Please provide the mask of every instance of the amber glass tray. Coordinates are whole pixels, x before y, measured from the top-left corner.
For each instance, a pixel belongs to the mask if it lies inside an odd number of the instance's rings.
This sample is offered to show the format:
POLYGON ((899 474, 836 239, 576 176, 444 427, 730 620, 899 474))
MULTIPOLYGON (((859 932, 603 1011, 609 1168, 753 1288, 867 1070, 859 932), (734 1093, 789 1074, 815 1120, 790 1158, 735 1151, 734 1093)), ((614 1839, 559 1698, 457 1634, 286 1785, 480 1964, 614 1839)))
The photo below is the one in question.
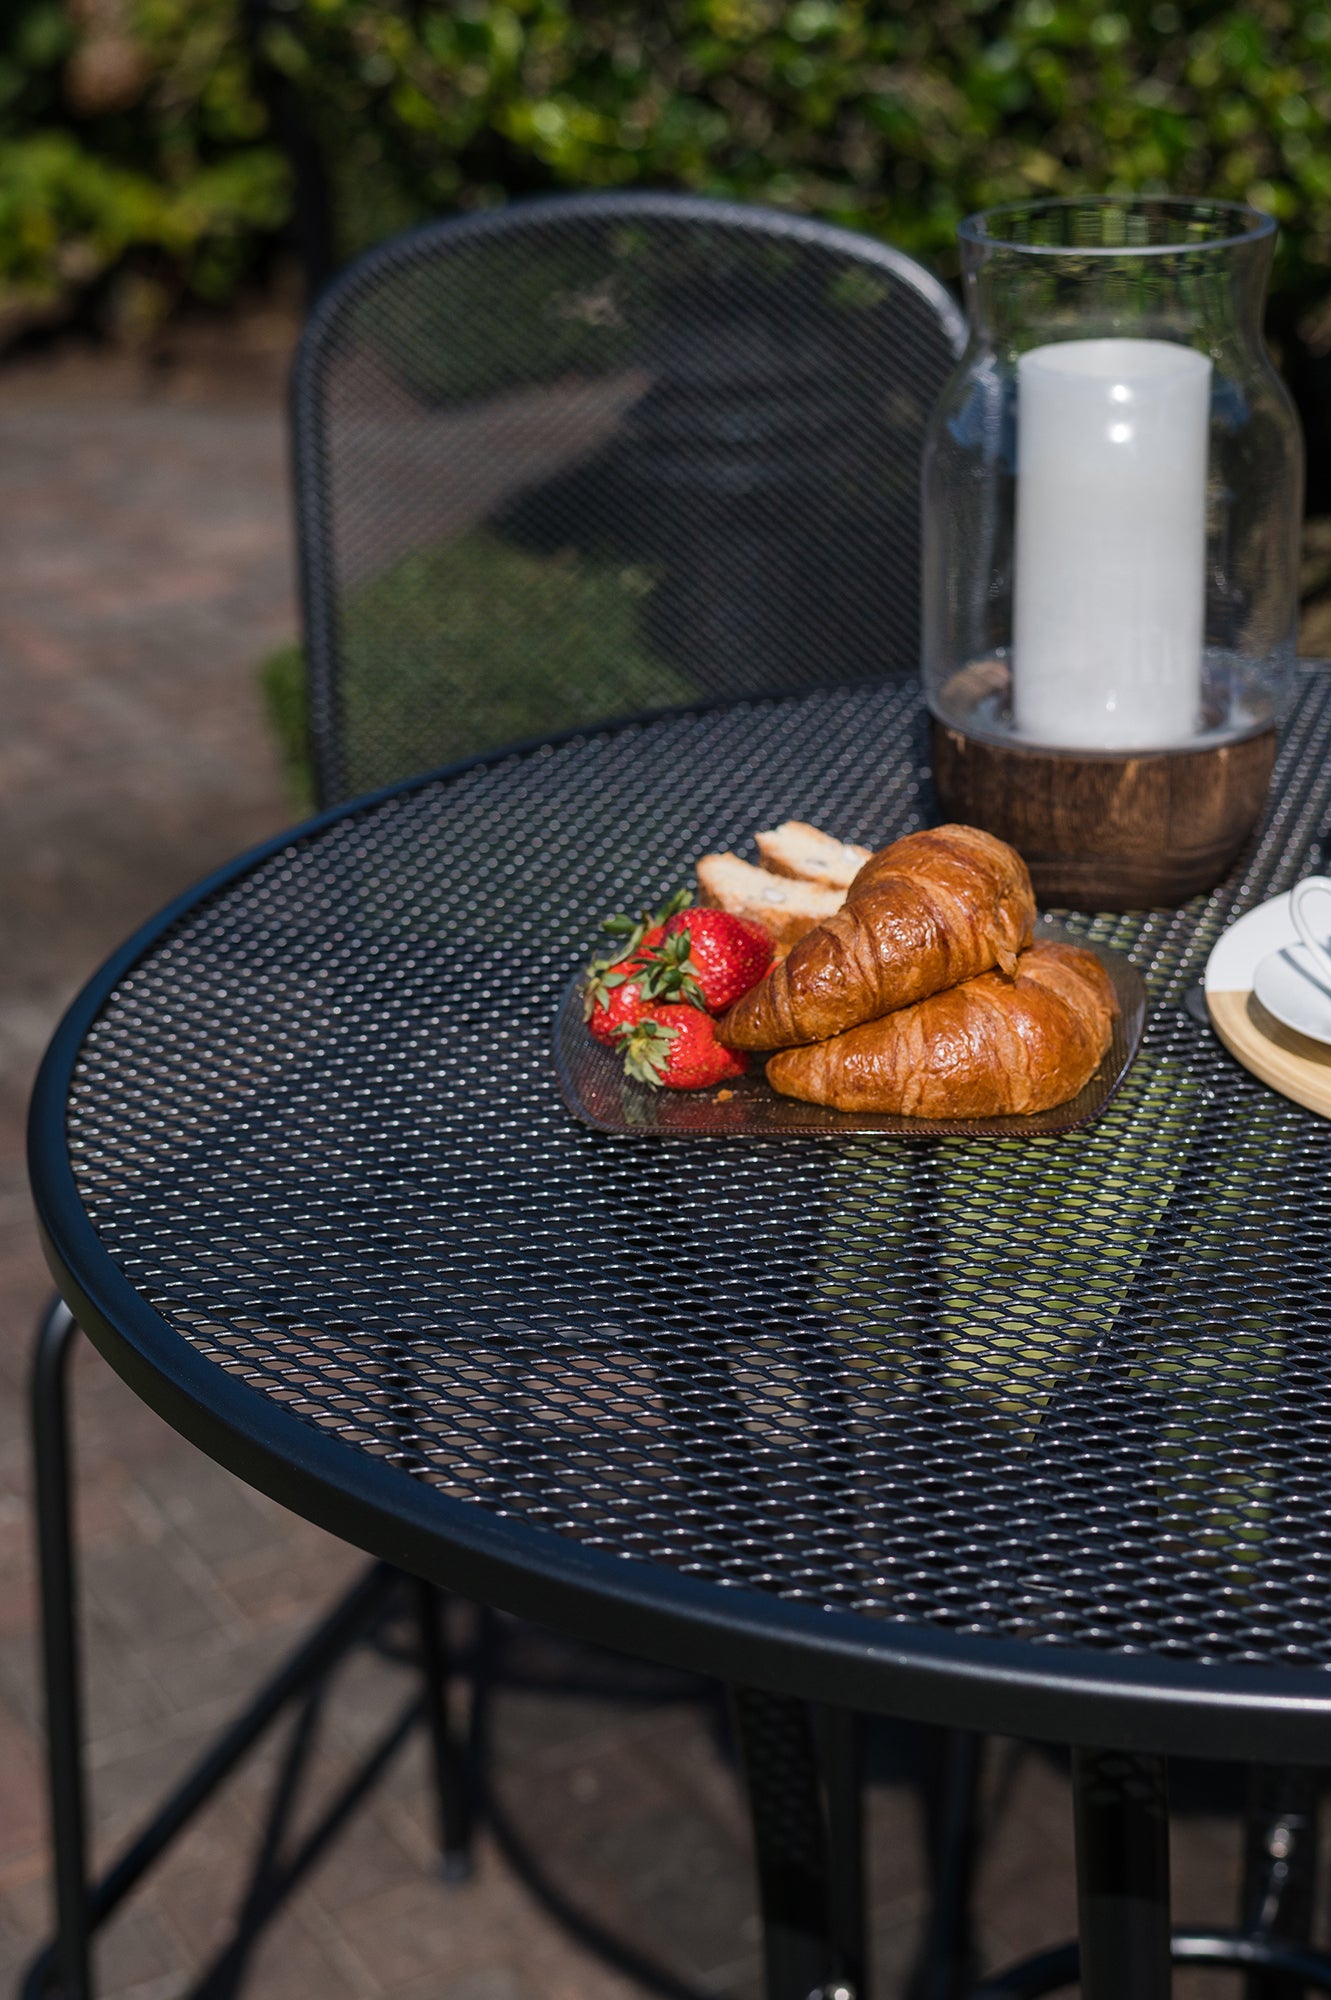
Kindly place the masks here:
POLYGON ((948 1120, 913 1118, 887 1113, 843 1112, 779 1095, 766 1082, 761 1061, 755 1060, 748 1074, 723 1088, 696 1092, 654 1090, 625 1076, 618 1056, 591 1037, 584 1023, 579 974, 566 989, 555 1023, 554 1056, 559 1085, 569 1109, 586 1124, 602 1132, 658 1137, 706 1138, 875 1134, 908 1139, 981 1136, 1011 1140, 1060 1134, 1088 1124, 1106 1108, 1128 1071, 1140 1045, 1147 1013, 1147 994, 1141 975, 1125 956, 1043 921, 1036 936, 1074 943, 1093 952, 1105 967, 1115 987, 1120 1009, 1109 1050, 1096 1073, 1077 1096, 1052 1110, 1030 1115, 948 1120))

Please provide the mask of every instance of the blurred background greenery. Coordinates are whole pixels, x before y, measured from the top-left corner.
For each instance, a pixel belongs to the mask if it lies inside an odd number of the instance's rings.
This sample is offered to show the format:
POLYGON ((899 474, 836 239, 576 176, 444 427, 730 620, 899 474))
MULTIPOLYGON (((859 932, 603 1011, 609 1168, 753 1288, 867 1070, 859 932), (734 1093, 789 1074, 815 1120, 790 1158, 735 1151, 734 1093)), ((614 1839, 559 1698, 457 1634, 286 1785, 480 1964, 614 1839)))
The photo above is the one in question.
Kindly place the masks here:
POLYGON ((0 278, 6 324, 119 297, 121 315, 168 310, 186 296, 219 301, 262 268, 293 223, 292 131, 302 124, 327 178, 334 255, 343 257, 413 218, 545 188, 642 184, 678 186, 785 204, 880 233, 947 271, 959 217, 1002 198, 1106 189, 1202 192, 1255 200, 1285 226, 1277 291, 1282 326, 1320 304, 1331 277, 1331 7, 1302 0, 1135 0, 1113 7, 1094 0, 726 0, 11 0, 0 33, 0 278))
POLYGON ((295 245, 315 283, 346 256, 420 217, 556 187, 670 185, 804 209, 885 236, 950 276, 958 216, 1003 199, 1094 190, 1205 192, 1256 201, 1283 225, 1270 329, 1302 407, 1331 397, 1331 146, 1331 0, 1228 0, 788 0, 10 0, 0 27, 0 341, 80 318, 134 339, 190 301, 221 302, 271 276, 275 256, 295 245))
MULTIPOLYGON (((1268 328, 1316 447, 1331 437, 1331 0, 1121 0, 509 0, 10 0, 0 32, 0 342, 78 320, 135 339, 190 302, 221 303, 270 279, 277 259, 295 249, 314 283, 364 245, 418 218, 552 188, 646 184, 724 193, 809 211, 884 235, 951 276, 957 220, 972 209, 1010 198, 1091 190, 1197 192, 1254 200, 1283 224, 1268 328)), ((1324 506, 1317 455, 1312 499, 1324 506)))

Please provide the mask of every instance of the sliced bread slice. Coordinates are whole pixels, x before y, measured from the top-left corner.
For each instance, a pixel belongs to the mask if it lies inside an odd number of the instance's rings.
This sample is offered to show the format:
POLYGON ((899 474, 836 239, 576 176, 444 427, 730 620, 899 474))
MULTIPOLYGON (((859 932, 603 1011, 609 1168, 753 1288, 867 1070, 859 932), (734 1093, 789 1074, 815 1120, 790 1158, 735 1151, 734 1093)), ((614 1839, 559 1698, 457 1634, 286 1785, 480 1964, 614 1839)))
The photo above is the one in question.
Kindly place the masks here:
POLYGON ((751 864, 730 852, 702 856, 695 866, 701 902, 759 922, 769 933, 782 952, 842 906, 845 891, 775 874, 751 864))
POLYGON ((764 869, 784 877, 794 878, 834 888, 848 888, 861 867, 870 858, 872 850, 839 840, 806 823, 791 820, 774 829, 757 833, 755 839, 764 869))

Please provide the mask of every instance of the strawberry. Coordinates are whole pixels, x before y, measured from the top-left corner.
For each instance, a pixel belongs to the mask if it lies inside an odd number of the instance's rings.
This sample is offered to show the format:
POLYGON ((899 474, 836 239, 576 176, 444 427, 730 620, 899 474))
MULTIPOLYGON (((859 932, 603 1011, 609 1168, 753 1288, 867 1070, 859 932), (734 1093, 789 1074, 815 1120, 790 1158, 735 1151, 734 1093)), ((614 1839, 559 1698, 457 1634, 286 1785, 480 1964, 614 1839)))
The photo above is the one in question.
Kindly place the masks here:
MULTIPOLYGON (((638 1019, 649 1000, 645 976, 646 964, 640 952, 615 963, 612 969, 593 974, 584 990, 584 1007, 590 1032, 597 1040, 613 1046, 617 1029, 638 1019)), ((654 926, 643 936, 642 945, 647 950, 659 941, 664 934, 661 926, 654 926)))
POLYGON ((654 1088, 661 1085, 680 1090, 702 1089, 744 1073, 748 1066, 747 1056, 723 1046, 717 1039, 713 1019, 691 1004, 666 1002, 649 1005, 635 1021, 622 1024, 615 1033, 616 1046, 622 1051, 627 1075, 654 1088))
POLYGON ((772 963, 774 951, 770 936, 758 923, 717 909, 689 907, 667 917, 661 942, 653 947, 641 946, 650 965, 660 969, 649 974, 649 992, 663 998, 680 998, 719 1015, 761 979, 772 963))
POLYGON ((688 901, 687 891, 680 890, 659 911, 641 911, 636 919, 623 914, 604 919, 602 927, 616 943, 604 956, 592 960, 587 968, 583 993, 584 1015, 595 1038, 610 1044, 617 1026, 635 1019, 652 990, 651 982, 634 976, 648 971, 644 955, 662 942, 664 923, 688 901))

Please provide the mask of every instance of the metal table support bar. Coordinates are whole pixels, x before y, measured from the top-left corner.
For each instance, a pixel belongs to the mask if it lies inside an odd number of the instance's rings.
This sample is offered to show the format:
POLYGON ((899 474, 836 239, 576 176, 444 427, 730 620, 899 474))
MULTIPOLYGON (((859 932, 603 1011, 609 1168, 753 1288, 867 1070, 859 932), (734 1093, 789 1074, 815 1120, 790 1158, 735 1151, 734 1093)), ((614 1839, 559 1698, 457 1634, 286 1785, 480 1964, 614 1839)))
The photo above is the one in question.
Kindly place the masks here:
POLYGON ((1083 2000, 1169 2000, 1172 1988, 1169 1913, 1169 1835, 1166 1773, 1163 1759, 1125 1752, 1079 1749, 1073 1751, 1073 1784, 1083 2000))
POLYGON ((829 1925, 832 1948, 833 1991, 839 1981, 858 1994, 868 1993, 863 1757, 864 1733, 862 1717, 844 1708, 823 1707, 814 1711, 824 1764, 827 1807, 829 1874, 829 1925))
MULTIPOLYGON (((1244 1876, 1239 1920, 1246 1935, 1305 1944, 1311 1932, 1317 1857, 1317 1817, 1319 1782, 1314 1772, 1283 1767, 1251 1767, 1245 1828, 1244 1876)), ((1264 1970, 1251 1973, 1244 1985, 1245 2000, 1302 2000, 1303 1980, 1264 1970)))
MULTIPOLYGON (((1179 1931, 1171 1937, 1171 1956, 1174 1966, 1244 1970, 1252 1974, 1282 1976, 1296 1985, 1331 1994, 1331 1956, 1300 1944, 1233 1931, 1179 1931)), ((1077 1943, 1065 1943, 986 1979, 971 1995, 971 2000, 1040 2000, 1078 1984, 1080 1959, 1077 1943)))
POLYGON ((1126 1753, 1082 1750, 1073 1753, 1080 1940, 1040 1954, 985 1980, 972 2000, 1041 2000, 1081 1981, 1084 2000, 1164 2000, 1171 1990, 1171 1965, 1219 1967, 1245 1972, 1248 2000, 1300 2000, 1306 1988, 1331 1993, 1331 1957, 1302 1941, 1310 1924, 1315 1848, 1316 1778, 1296 1771, 1255 1769, 1251 1775, 1243 1931, 1169 1931, 1168 1819, 1164 1761, 1126 1753))
POLYGON ((928 1793, 932 1903, 918 1961, 909 1986, 909 2000, 964 2000, 975 1977, 976 1956, 971 1915, 971 1889, 979 1852, 978 1796, 984 1739, 970 1731, 939 1731, 928 1793))
POLYGON ((764 1938, 765 2000, 861 2000, 866 1981, 861 1815, 853 1722, 825 1711, 826 1793, 809 1708, 796 1699, 738 1687, 730 1690, 734 1723, 750 1801, 764 1938))

